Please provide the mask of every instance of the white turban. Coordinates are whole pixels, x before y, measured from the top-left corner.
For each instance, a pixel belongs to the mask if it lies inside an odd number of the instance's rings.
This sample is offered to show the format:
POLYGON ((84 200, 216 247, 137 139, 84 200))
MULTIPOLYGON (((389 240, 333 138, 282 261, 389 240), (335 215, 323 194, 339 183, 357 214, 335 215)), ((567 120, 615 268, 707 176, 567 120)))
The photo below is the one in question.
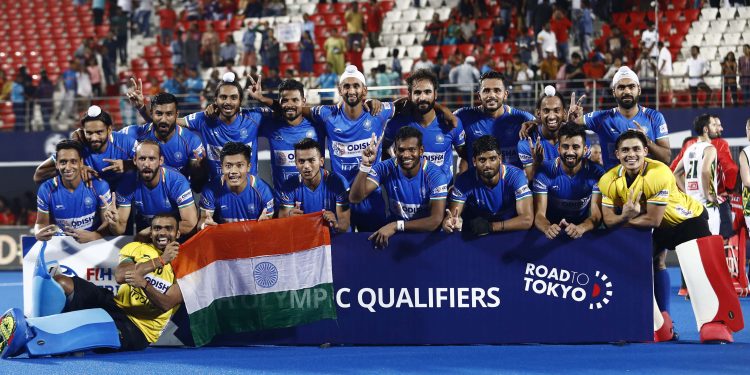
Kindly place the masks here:
POLYGON ((615 74, 613 78, 612 84, 612 88, 615 88, 618 82, 623 79, 632 79, 638 85, 640 85, 638 77, 635 72, 628 67, 623 65, 618 70, 615 74))
POLYGON ((348 78, 354 78, 360 80, 365 87, 366 84, 365 78, 362 72, 358 71, 357 67, 353 65, 347 65, 344 72, 340 77, 339 84, 343 83, 344 80, 348 78))

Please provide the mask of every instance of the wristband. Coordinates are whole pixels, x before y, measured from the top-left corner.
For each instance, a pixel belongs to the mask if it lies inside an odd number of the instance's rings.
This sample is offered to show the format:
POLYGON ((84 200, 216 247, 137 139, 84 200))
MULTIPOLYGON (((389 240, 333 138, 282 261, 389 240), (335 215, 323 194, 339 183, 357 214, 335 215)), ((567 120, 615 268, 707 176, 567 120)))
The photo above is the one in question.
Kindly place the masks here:
POLYGON ((361 163, 360 163, 359 167, 359 171, 361 172, 368 173, 370 172, 372 168, 371 166, 367 166, 361 163))
POLYGON ((166 264, 163 260, 161 256, 158 257, 158 258, 163 268, 166 264))
POLYGON ((397 232, 403 232, 405 229, 405 224, 404 220, 398 220, 396 223, 396 228, 397 232))

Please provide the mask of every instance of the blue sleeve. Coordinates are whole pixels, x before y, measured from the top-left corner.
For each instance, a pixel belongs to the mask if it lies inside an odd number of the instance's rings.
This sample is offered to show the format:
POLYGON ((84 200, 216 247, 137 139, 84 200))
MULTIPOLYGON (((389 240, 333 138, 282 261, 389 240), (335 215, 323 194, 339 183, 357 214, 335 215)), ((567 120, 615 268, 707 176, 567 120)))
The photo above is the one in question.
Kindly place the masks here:
POLYGON ((174 170, 169 170, 164 173, 169 173, 173 180, 169 190, 171 200, 172 198, 176 203, 179 209, 187 207, 194 204, 194 198, 188 181, 183 175, 174 170))
POLYGON ((372 168, 367 177, 367 179, 371 181, 377 185, 380 186, 382 178, 388 175, 388 168, 387 163, 393 163, 393 159, 388 159, 390 160, 381 161, 374 164, 372 168))
POLYGON ((382 102, 381 105, 381 110, 377 117, 385 123, 393 117, 395 113, 395 108, 392 102, 382 102))
POLYGON ((529 141, 526 139, 519 139, 517 146, 517 150, 519 159, 524 167, 526 167, 533 164, 533 157, 531 153, 531 149, 529 145, 529 141))
POLYGON ((442 170, 442 169, 433 164, 428 170, 429 186, 430 191, 429 194, 430 200, 446 200, 448 193, 447 185, 448 187, 449 180, 446 174, 442 170))
POLYGON ((51 194, 50 187, 51 183, 45 182, 40 187, 37 194, 37 211, 45 213, 49 213, 50 209, 50 202, 51 194))
POLYGON ((191 152, 188 158, 192 160, 196 160, 196 154, 200 158, 205 158, 205 149, 200 138, 195 134, 188 130, 184 130, 184 135, 188 143, 191 152))
POLYGON ((465 132, 462 121, 457 117, 457 127, 451 131, 452 141, 454 148, 460 147, 465 145, 465 132))
POLYGON ((293 208, 296 203, 297 179, 289 179, 284 182, 278 195, 280 205, 289 208, 293 208))
POLYGON ((548 176, 546 172, 546 168, 544 168, 535 174, 532 186, 533 194, 548 194, 548 188, 550 181, 548 176))
POLYGON ((138 125, 131 125, 125 127, 118 131, 118 133, 124 134, 136 139, 138 139, 139 134, 140 130, 138 125))
POLYGON ((320 106, 315 106, 311 108, 311 117, 313 121, 320 124, 324 124, 326 119, 331 117, 332 113, 331 106, 327 105, 318 105, 320 106))
POLYGON ((347 206, 349 203, 348 197, 349 195, 349 187, 347 182, 342 176, 338 175, 331 176, 335 179, 334 186, 334 190, 336 205, 339 206, 347 206))
POLYGON ((588 113, 584 115, 584 123, 587 128, 595 132, 597 132, 602 128, 603 124, 603 118, 607 111, 597 111, 595 112, 588 113))
POLYGON ((135 158, 135 151, 137 144, 137 140, 134 138, 130 136, 126 136, 124 142, 126 147, 125 149, 127 153, 127 160, 131 160, 135 158))
POLYGON ((262 124, 265 119, 269 118, 272 114, 271 110, 266 107, 254 107, 256 108, 244 109, 242 110, 242 114, 248 117, 258 124, 262 124))
POLYGON ((515 199, 518 201, 532 196, 532 193, 528 186, 528 181, 524 173, 520 169, 508 166, 505 167, 508 168, 508 173, 506 174, 505 181, 506 186, 514 191, 515 199))
POLYGON ((398 116, 387 122, 383 136, 385 141, 386 140, 392 143, 401 127, 406 126, 402 116, 398 116))
POLYGON ((112 196, 110 190, 109 184, 105 181, 100 179, 94 179, 92 182, 94 191, 97 196, 98 205, 101 210, 105 208, 112 203, 112 196))
POLYGON ((535 118, 536 117, 532 114, 528 112, 514 108, 515 112, 522 118, 524 122, 534 120, 535 118))
POLYGON ((216 183, 211 183, 203 190, 201 199, 200 204, 200 208, 205 210, 214 211, 215 209, 215 199, 216 183))
POLYGON ((666 138, 669 134, 668 127, 662 113, 653 110, 650 114, 652 126, 653 126, 653 133, 656 139, 666 138))
POLYGON ((464 173, 459 175, 450 191, 449 198, 451 202, 465 203, 467 199, 468 192, 471 188, 470 183, 470 177, 469 173, 464 173))
POLYGON ((274 213, 274 195, 271 188, 263 180, 259 179, 258 187, 261 194, 262 204, 265 210, 266 210, 266 214, 271 215, 274 213))
POLYGON ((200 130, 201 128, 205 126, 206 120, 206 116, 204 112, 197 112, 189 115, 185 117, 185 121, 188 129, 196 130, 200 130))
POLYGON ((135 174, 133 173, 123 178, 123 179, 119 184, 116 191, 116 205, 119 207, 130 207, 133 199, 136 185, 135 174))

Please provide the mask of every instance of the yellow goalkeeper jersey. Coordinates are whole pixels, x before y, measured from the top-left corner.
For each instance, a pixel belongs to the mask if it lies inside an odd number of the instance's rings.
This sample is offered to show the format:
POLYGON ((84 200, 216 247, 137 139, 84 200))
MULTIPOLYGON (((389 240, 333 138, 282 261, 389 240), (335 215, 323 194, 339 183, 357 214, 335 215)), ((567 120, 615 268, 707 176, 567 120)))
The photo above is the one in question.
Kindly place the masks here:
POLYGON ((607 207, 622 208, 629 195, 631 189, 636 196, 641 191, 641 209, 647 208, 647 204, 656 205, 666 205, 666 210, 660 225, 662 227, 673 227, 688 219, 700 216, 704 209, 700 203, 677 188, 674 176, 668 166, 656 160, 645 158, 644 166, 641 172, 628 187, 624 167, 620 165, 611 169, 600 178, 599 185, 602 195, 602 205, 607 207))

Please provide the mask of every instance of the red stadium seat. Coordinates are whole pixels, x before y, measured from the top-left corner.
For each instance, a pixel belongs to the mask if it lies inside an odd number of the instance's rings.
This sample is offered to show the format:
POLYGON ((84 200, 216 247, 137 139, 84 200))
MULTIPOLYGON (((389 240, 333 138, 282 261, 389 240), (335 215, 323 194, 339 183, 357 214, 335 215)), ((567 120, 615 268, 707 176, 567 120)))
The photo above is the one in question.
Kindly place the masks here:
MULTIPOLYGON (((333 10, 333 12, 339 13, 343 13, 350 9, 350 3, 347 3, 342 2, 338 3, 334 3, 332 4, 333 10)), ((359 11, 361 12, 361 8, 359 11)))
POLYGON ((686 9, 681 13, 683 14, 686 21, 691 22, 697 20, 700 14, 700 9, 686 9))
POLYGON ((327 63, 315 63, 313 67, 313 71, 316 76, 318 76, 322 74, 325 70, 325 64, 327 63))
POLYGON ((684 37, 689 31, 691 24, 691 22, 682 21, 678 21, 673 24, 676 30, 676 35, 681 35, 679 36, 684 37))
POLYGON ((476 25, 478 30, 487 30, 492 28, 492 25, 493 19, 489 18, 486 18, 482 19, 477 19, 476 21, 476 25))
POLYGON ((299 44, 297 43, 286 43, 285 46, 287 51, 298 51, 299 49, 299 44))
POLYGON ((324 3, 318 3, 317 8, 318 13, 321 14, 333 13, 333 8, 332 4, 324 3))
POLYGON ((331 13, 333 14, 324 14, 324 23, 329 26, 337 26, 342 24, 343 22, 343 18, 340 14, 336 13, 331 13))
POLYGON ((456 53, 457 49, 457 45, 442 45, 441 48, 442 56, 445 57, 450 56, 456 53))
POLYGON ((378 3, 384 13, 384 14, 388 12, 394 8, 395 4, 395 2, 393 1, 387 0, 389 1, 381 1, 378 3))
POLYGON ((427 45, 423 47, 423 50, 427 55, 430 60, 435 60, 437 57, 438 53, 440 50, 440 46, 436 45, 427 45))
POLYGON ((686 8, 687 6, 687 0, 672 0, 668 2, 668 7, 672 6, 671 7, 671 9, 678 10, 682 10, 686 8))
POLYGON ((664 15, 667 21, 675 22, 678 21, 682 12, 681 10, 668 10, 664 12, 664 15))
POLYGON ((628 13, 613 13, 612 15, 612 19, 613 23, 619 27, 621 26, 619 25, 625 25, 627 22, 628 13))
MULTIPOLYGON (((465 56, 473 55, 474 51, 475 45, 466 43, 467 44, 462 44, 458 45, 458 51, 465 56)), ((444 57, 449 55, 444 54, 444 57)))

